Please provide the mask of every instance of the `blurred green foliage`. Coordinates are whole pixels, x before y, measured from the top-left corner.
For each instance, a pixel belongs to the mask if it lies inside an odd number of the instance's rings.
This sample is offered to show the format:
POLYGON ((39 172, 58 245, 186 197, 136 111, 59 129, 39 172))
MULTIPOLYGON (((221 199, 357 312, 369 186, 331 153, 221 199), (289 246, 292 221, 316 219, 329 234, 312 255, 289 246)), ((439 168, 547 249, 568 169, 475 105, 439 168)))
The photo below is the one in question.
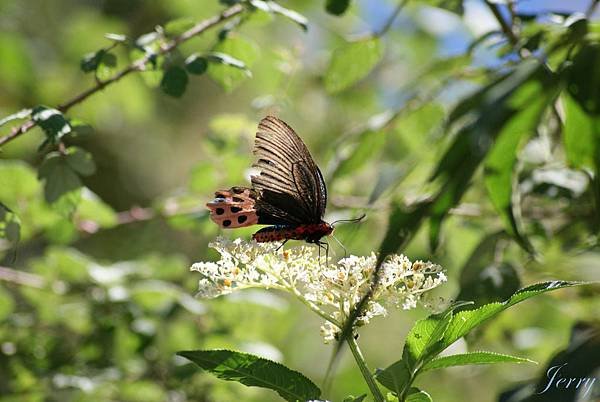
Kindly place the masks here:
MULTIPOLYGON (((405 5, 387 30, 381 31, 400 2, 302 1, 244 2, 242 13, 160 55, 162 45, 238 1, 119 2, 33 1, 4 0, 0 2, 0 139, 30 119, 37 126, 0 147, 0 401, 236 401, 278 400, 275 393, 217 380, 174 354, 181 350, 231 348, 281 361, 322 386, 331 350, 318 337, 318 321, 293 301, 272 293, 252 292, 210 301, 193 299, 197 278, 187 271, 192 262, 214 258, 206 244, 219 233, 203 206, 216 189, 247 183, 256 123, 267 114, 277 114, 298 130, 324 172, 330 196, 327 221, 367 213, 367 220, 357 225, 338 225, 336 235, 353 255, 402 250, 413 259, 432 260, 446 267, 450 282, 439 296, 473 300, 477 305, 505 299, 523 284, 552 279, 599 280, 600 180, 599 60, 600 26, 591 19, 539 10, 533 13, 482 1, 415 0, 405 5), (144 56, 146 68, 104 87, 103 83, 144 56), (66 102, 96 84, 101 91, 65 109, 66 102), (494 7, 514 31, 512 37, 494 20, 494 7)), ((526 357, 544 364, 439 370, 425 374, 419 383, 436 401, 495 401, 503 390, 544 377, 546 361, 569 344, 571 329, 579 320, 596 329, 600 302, 596 286, 558 291, 509 311, 451 347, 457 351, 489 349, 526 357)), ((397 313, 362 330, 360 343, 371 367, 386 367, 401 357, 403 340, 412 323, 426 312, 397 313)), ((344 354, 326 398, 335 401, 365 392, 358 370, 344 354)), ((247 227, 225 235, 248 236, 255 230, 247 227)), ((586 338, 586 351, 597 351, 596 338, 586 338)), ((332 241, 336 256, 344 254, 332 241)))

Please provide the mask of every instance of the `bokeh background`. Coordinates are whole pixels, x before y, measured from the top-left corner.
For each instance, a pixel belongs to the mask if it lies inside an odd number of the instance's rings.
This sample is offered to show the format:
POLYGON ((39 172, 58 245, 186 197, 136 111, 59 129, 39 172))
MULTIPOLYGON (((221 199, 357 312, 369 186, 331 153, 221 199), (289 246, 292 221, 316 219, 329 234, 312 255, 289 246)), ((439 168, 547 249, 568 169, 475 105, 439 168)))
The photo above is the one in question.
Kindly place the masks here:
MULTIPOLYGON (((330 193, 327 221, 367 214, 365 222, 338 226, 336 236, 352 254, 363 255, 377 250, 387 228, 391 199, 410 205, 427 195, 431 185, 426 182, 451 138, 443 127, 449 111, 461 98, 489 81, 491 71, 508 68, 512 55, 494 40, 469 48, 476 39, 500 26, 484 1, 466 0, 460 13, 440 1, 410 1, 381 35, 382 56, 367 77, 339 91, 329 77, 333 52, 347 42, 381 32, 397 7, 397 2, 359 0, 342 16, 327 14, 323 2, 286 1, 282 4, 305 15, 310 23, 307 33, 289 19, 255 11, 229 31, 225 44, 220 26, 180 46, 181 56, 218 49, 241 59, 252 72, 251 78, 231 67, 210 64, 206 75, 191 76, 184 95, 178 98, 165 94, 153 73, 132 74, 69 110, 68 116, 94 128, 64 140, 92 154, 96 172, 83 178, 76 207, 68 201, 48 204, 37 171, 50 148, 38 149, 46 135, 38 127, 2 147, 0 154, 0 201, 19 218, 20 240, 0 243, 0 401, 275 401, 275 393, 218 380, 175 357, 178 350, 221 348, 241 350, 276 359, 322 383, 333 347, 321 343, 318 319, 293 300, 275 292, 250 291, 209 301, 194 299, 198 278, 187 269, 194 262, 217 258, 207 245, 218 235, 249 238, 253 228, 222 233, 208 218, 204 206, 215 190, 248 183, 253 138, 258 121, 267 114, 277 114, 299 132, 324 172, 330 193)), ((552 174, 522 183, 538 190, 528 217, 539 259, 532 259, 502 232, 503 226, 478 179, 444 224, 440 245, 432 252, 425 226, 404 251, 411 259, 431 260, 444 266, 450 281, 435 295, 449 299, 470 295, 466 266, 479 272, 473 281, 493 288, 512 289, 545 279, 600 280, 600 255, 583 224, 568 225, 570 209, 588 211, 588 181, 583 173, 566 168, 552 133, 540 133, 524 149, 522 158, 531 166, 528 171, 553 169, 552 174)), ((132 1, 0 0, 0 117, 41 104, 54 107, 94 84, 94 78, 79 69, 82 57, 112 43, 103 34, 111 32, 136 38, 174 20, 200 21, 226 7, 215 0, 132 1)), ((439 401, 496 401, 502 392, 543 375, 544 366, 554 354, 567 347, 574 323, 596 321, 600 305, 595 289, 583 288, 543 296, 508 311, 466 341, 458 342, 453 351, 486 349, 531 358, 541 364, 459 368, 427 374, 418 385, 439 401)), ((428 314, 423 308, 408 312, 396 311, 362 329, 360 342, 370 367, 385 367, 399 358, 405 334, 415 320, 428 314)), ((550 25, 590 6, 590 1, 516 1, 519 14, 537 16, 531 24, 550 25)), ((342 356, 328 399, 335 401, 367 391, 348 353, 342 356)), ((125 67, 131 54, 117 47, 117 69, 125 67)), ((332 241, 332 254, 342 256, 344 251, 332 241)), ((471 297, 485 297, 485 289, 471 291, 471 297)), ((0 128, 2 136, 10 132, 11 124, 0 128)))

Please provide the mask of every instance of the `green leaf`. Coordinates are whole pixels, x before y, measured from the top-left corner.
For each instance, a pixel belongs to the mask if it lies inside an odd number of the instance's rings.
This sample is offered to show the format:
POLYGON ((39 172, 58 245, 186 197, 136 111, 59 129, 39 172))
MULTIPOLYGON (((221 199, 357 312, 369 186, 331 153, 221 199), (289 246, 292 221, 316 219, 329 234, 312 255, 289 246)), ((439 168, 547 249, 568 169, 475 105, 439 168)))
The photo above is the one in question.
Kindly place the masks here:
POLYGON ((105 48, 100 50, 86 54, 81 60, 80 65, 81 70, 85 73, 96 71, 103 56, 106 52, 105 48))
POLYGON ((274 390, 283 398, 288 401, 304 401, 319 398, 321 393, 318 387, 302 374, 292 370, 278 363, 256 356, 244 353, 227 350, 199 350, 178 352, 177 354, 190 360, 202 368, 222 379, 229 381, 236 381, 248 386, 256 386, 274 390))
POLYGON ((368 203, 370 206, 374 203, 390 188, 398 184, 407 174, 407 169, 399 164, 382 164, 379 170, 377 180, 369 196, 368 203))
POLYGON ((433 315, 424 319, 418 320, 408 333, 405 343, 403 353, 403 360, 410 369, 414 369, 416 363, 420 360, 426 360, 426 354, 432 347, 442 339, 447 328, 453 316, 453 309, 449 309, 442 313, 433 315))
POLYGON ((6 239, 9 243, 16 244, 20 239, 20 221, 16 214, 9 208, 4 204, 0 201, 0 239, 6 239))
MULTIPOLYGON (((533 247, 522 230, 519 196, 518 192, 513 191, 516 186, 514 175, 518 152, 527 139, 534 135, 543 112, 551 100, 547 97, 541 96, 524 105, 505 125, 498 135, 495 143, 490 150, 484 162, 484 181, 489 197, 504 223, 505 229, 526 252, 533 253, 533 247)), ((529 90, 533 93, 541 93, 538 82, 528 82, 518 90, 528 98, 527 91, 529 90), (530 90, 526 86, 530 86, 530 90)))
POLYGON ((432 201, 427 200, 408 207, 406 207, 398 203, 393 204, 391 213, 389 218, 388 225, 384 238, 380 246, 378 256, 378 262, 383 261, 387 255, 403 249, 414 236, 418 230, 423 221, 427 216, 432 201))
POLYGON ((115 56, 113 53, 108 52, 104 52, 101 57, 98 63, 96 70, 96 76, 98 80, 103 81, 107 80, 111 78, 116 74, 118 66, 116 54, 115 56))
POLYGON ((565 120, 564 125, 563 138, 567 160, 572 167, 577 168, 581 168, 585 167, 592 168, 594 165, 594 160, 598 152, 600 152, 600 118, 586 113, 576 101, 570 96, 566 94, 562 98, 565 111, 565 120))
POLYGON ((178 66, 172 66, 166 70, 161 81, 160 85, 163 92, 170 96, 177 97, 181 97, 184 93, 186 89, 188 82, 188 76, 185 70, 178 66))
POLYGON ((185 61, 185 66, 187 71, 191 74, 200 75, 205 73, 208 67, 208 62, 206 58, 195 54, 191 54, 185 61))
POLYGON ((78 176, 68 162, 66 157, 57 152, 53 152, 48 154, 39 169, 38 175, 40 179, 45 180, 44 192, 45 198, 48 203, 52 203, 56 201, 64 194, 81 187, 81 182, 78 176))
POLYGON ((550 103, 558 89, 558 81, 556 76, 550 73, 537 61, 529 60, 518 65, 514 71, 505 75, 458 105, 449 118, 449 121, 454 122, 460 117, 473 116, 473 121, 463 127, 438 164, 431 179, 441 179, 440 188, 431 206, 430 215, 430 244, 432 249, 437 248, 441 225, 449 210, 460 201, 479 165, 505 128, 511 133, 513 127, 519 127, 522 122, 522 109, 528 109, 524 112, 529 118, 523 120, 530 121, 533 114, 528 106, 533 104, 542 109, 550 103), (512 118, 518 118, 516 122, 512 124, 512 118))
POLYGON ((4 118, 0 119, 0 127, 11 121, 19 119, 23 119, 28 117, 32 114, 32 109, 23 109, 19 111, 8 116, 4 118))
POLYGON ((209 61, 218 63, 224 65, 233 67, 241 70, 249 77, 251 77, 251 73, 244 62, 231 56, 230 55, 218 52, 213 52, 205 56, 209 61))
POLYGON ((352 395, 347 397, 343 399, 343 402, 363 402, 367 396, 367 394, 364 394, 357 397, 352 396, 352 395))
POLYGON ((505 300, 520 288, 521 282, 515 267, 509 263, 503 262, 494 262, 497 252, 499 242, 505 241, 507 237, 505 233, 499 232, 487 236, 482 240, 462 267, 459 280, 460 286, 460 292, 456 299, 459 300, 466 300, 475 302, 475 307, 488 303, 505 300))
POLYGON ((127 36, 123 34, 107 33, 104 36, 105 38, 118 43, 123 43, 127 41, 127 36))
POLYGON ((208 73, 210 77, 228 92, 232 91, 244 82, 250 75, 248 70, 258 58, 259 52, 259 48, 252 42, 239 36, 230 33, 225 39, 221 41, 212 49, 212 54, 206 57, 215 62, 208 65, 208 73))
POLYGON ((463 0, 426 0, 424 3, 429 5, 447 10, 460 15, 463 15, 464 11, 463 0))
POLYGON ((49 142, 55 144, 65 135, 72 131, 71 125, 64 115, 59 111, 55 109, 42 106, 37 106, 32 111, 32 118, 36 124, 38 124, 44 131, 49 142))
POLYGON ((0 321, 5 322, 4 320, 10 316, 14 310, 15 302, 12 296, 8 291, 1 287, 0 288, 0 321))
POLYGON ((68 164, 74 171, 83 176, 87 176, 91 175, 96 172, 96 167, 91 154, 78 147, 69 147, 66 152, 66 160, 68 164))
POLYGON ((471 365, 491 364, 500 363, 537 363, 528 359, 509 355, 486 351, 477 351, 463 354, 459 354, 435 358, 424 365, 421 369, 422 372, 437 369, 449 367, 471 365))
POLYGON ((183 17, 168 22, 165 24, 164 29, 165 34, 172 37, 180 35, 190 29, 195 25, 195 21, 190 17, 183 17))
POLYGON ((413 387, 409 389, 409 391, 407 396, 405 400, 405 402, 432 402, 432 399, 430 395, 426 392, 417 388, 413 387))
POLYGON ((327 12, 334 15, 339 16, 345 13, 349 7, 350 5, 350 0, 328 0, 326 1, 326 5, 325 7, 327 12))
POLYGON ((490 303, 473 310, 467 310, 456 313, 453 317, 444 334, 442 343, 439 350, 440 351, 449 346, 457 340, 464 336, 476 327, 493 318, 503 311, 523 301, 546 292, 559 289, 588 284, 585 282, 549 281, 536 284, 523 288, 513 294, 510 298, 503 302, 490 303))
POLYGON ((330 93, 338 93, 350 87, 368 75, 381 59, 383 55, 383 45, 379 38, 372 37, 352 42, 348 42, 333 52, 332 58, 325 74, 324 81, 326 90, 330 93))
POLYGON ((383 370, 378 370, 375 375, 376 380, 382 385, 388 389, 397 393, 399 395, 407 385, 411 377, 409 369, 403 360, 399 360, 383 370))
POLYGON ((268 1, 267 3, 271 12, 276 13, 274 14, 279 14, 289 19, 299 25, 304 31, 308 31, 308 21, 306 17, 295 11, 286 8, 273 1, 268 1))
POLYGON ((590 74, 591 71, 598 71, 600 68, 600 44, 596 43, 587 43, 582 46, 578 53, 574 56, 570 65, 566 71, 567 85, 567 89, 570 94, 579 104, 584 111, 592 115, 600 116, 600 76, 597 74, 590 74))
POLYGON ((371 131, 369 130, 362 133, 348 156, 340 161, 333 173, 333 178, 337 178, 351 173, 359 169, 367 162, 376 158, 385 144, 386 138, 385 132, 381 131, 371 131))

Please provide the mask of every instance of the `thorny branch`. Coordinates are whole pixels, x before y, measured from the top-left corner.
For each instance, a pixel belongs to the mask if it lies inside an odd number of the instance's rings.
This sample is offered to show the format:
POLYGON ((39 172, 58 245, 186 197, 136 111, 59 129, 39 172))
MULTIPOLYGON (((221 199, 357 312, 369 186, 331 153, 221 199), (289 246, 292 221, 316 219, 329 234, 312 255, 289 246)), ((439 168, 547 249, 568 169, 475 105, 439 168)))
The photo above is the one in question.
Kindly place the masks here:
MULTIPOLYGON (((153 57, 170 53, 181 44, 215 26, 243 12, 245 8, 240 4, 236 4, 231 7, 212 17, 202 21, 164 45, 154 54, 147 54, 143 57, 134 61, 122 70, 109 79, 102 81, 97 81, 95 85, 80 93, 69 100, 59 105, 57 109, 64 113, 74 106, 80 103, 92 95, 100 91, 109 85, 134 72, 139 72, 144 71, 147 65, 153 57)), ((20 136, 36 126, 36 122, 31 119, 16 127, 7 135, 0 138, 0 147, 20 136)))

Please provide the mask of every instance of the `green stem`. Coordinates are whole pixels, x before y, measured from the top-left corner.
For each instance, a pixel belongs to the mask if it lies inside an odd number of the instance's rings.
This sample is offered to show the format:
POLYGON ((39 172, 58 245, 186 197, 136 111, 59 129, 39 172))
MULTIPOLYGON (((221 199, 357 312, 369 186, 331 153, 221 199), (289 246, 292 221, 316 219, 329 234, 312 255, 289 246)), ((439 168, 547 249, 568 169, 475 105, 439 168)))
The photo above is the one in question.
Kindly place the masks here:
POLYGON ((385 398, 378 387, 361 353, 357 343, 353 335, 347 338, 347 342, 355 360, 356 360, 358 366, 376 402, 385 402, 385 398))

